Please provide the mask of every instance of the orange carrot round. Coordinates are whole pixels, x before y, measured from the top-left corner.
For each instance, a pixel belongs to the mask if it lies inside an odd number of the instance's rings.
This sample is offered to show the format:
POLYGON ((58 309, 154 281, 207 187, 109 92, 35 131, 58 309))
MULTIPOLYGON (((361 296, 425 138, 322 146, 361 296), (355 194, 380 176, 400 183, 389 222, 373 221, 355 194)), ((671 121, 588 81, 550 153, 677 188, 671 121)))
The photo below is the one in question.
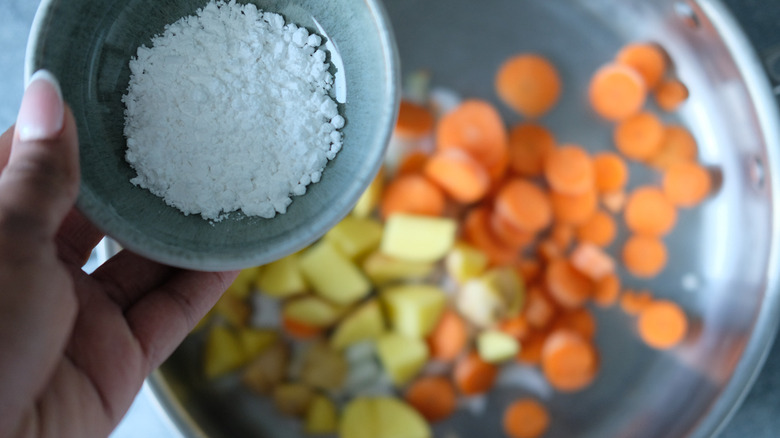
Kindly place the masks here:
POLYGON ((663 270, 666 265, 668 257, 665 244, 658 238, 647 236, 636 235, 629 238, 624 245, 622 255, 623 263, 627 270, 637 277, 644 278, 651 278, 657 275, 663 270))
POLYGON ((536 329, 542 329, 549 325, 555 317, 557 310, 555 305, 540 286, 531 286, 526 293, 526 300, 523 314, 530 325, 536 329))
POLYGON ((429 157, 429 154, 421 151, 413 151, 403 156, 396 171, 396 175, 398 176, 410 174, 421 174, 423 171, 429 157))
POLYGON ((520 351, 517 356, 517 361, 524 364, 531 365, 535 365, 539 364, 541 360, 542 350, 546 339, 548 335, 548 331, 538 330, 534 330, 526 339, 522 341, 520 351))
POLYGON ((614 219, 606 212, 599 210, 594 213, 588 220, 577 227, 576 232, 577 239, 581 242, 588 242, 603 247, 610 245, 616 237, 617 231, 617 227, 614 219))
POLYGON ((620 297, 620 307, 626 314, 634 316, 638 315, 645 309, 654 302, 653 296, 650 292, 645 290, 641 291, 626 290, 620 297))
POLYGON ((544 173, 547 181, 553 190, 559 193, 571 195, 580 195, 593 189, 595 182, 595 173, 593 161, 582 146, 568 144, 553 150, 548 153, 544 162, 544 173))
POLYGON ((591 311, 584 307, 563 313, 556 320, 552 327, 552 331, 567 330, 578 334, 586 340, 593 340, 596 333, 596 321, 595 317, 591 311))
POLYGON ((435 422, 443 420, 452 415, 456 408, 457 400, 455 389, 451 381, 443 377, 437 376, 426 376, 420 378, 410 385, 406 392, 405 397, 406 401, 422 415, 428 422, 435 422))
POLYGON ((490 179, 484 167, 467 153, 456 149, 437 151, 428 159, 424 171, 425 176, 440 187, 453 199, 462 203, 472 203, 478 201, 486 194, 490 184, 490 179))
POLYGON ((553 192, 551 193, 550 198, 554 217, 557 222, 573 225, 580 225, 584 223, 596 212, 598 203, 598 198, 595 190, 591 190, 583 194, 577 195, 569 195, 553 192))
POLYGON ((608 307, 614 305, 619 297, 621 284, 619 276, 615 272, 604 277, 596 282, 593 295, 593 300, 596 305, 600 307, 608 307))
POLYGON ((526 258, 522 258, 517 264, 517 268, 518 272, 524 280, 525 284, 529 284, 539 278, 542 269, 541 262, 535 258, 528 257, 526 258))
POLYGON ((593 282, 575 269, 567 259, 562 259, 552 260, 548 265, 545 275, 546 285, 551 297, 564 308, 572 309, 580 307, 590 298, 593 292, 593 282))
POLYGON ((541 175, 543 171, 544 160, 548 153, 555 149, 555 139, 551 131, 544 127, 537 124, 528 123, 516 126, 509 132, 509 149, 510 169, 514 172, 521 176, 529 177, 533 177, 541 175))
POLYGON ((524 247, 533 242, 536 234, 517 227, 514 223, 507 219, 497 211, 494 211, 490 219, 490 225, 494 235, 506 246, 519 249, 524 247))
POLYGON ((308 325, 294 320, 287 317, 282 317, 282 327, 285 332, 293 338, 300 339, 310 339, 318 336, 323 332, 323 328, 308 325))
POLYGON ((646 187, 641 187, 632 192, 627 201, 624 212, 624 216, 627 227, 632 231, 636 233, 651 236, 661 236, 665 235, 671 231, 676 223, 677 217, 677 212, 674 206, 666 197, 660 189, 648 186, 646 187))
POLYGON ((595 174, 595 182, 597 190, 601 193, 609 193, 622 190, 628 182, 629 175, 628 168, 624 160, 616 154, 611 152, 603 152, 594 156, 593 162, 595 174))
POLYGON ((672 165, 666 170, 663 180, 663 191, 667 198, 674 204, 681 207, 694 207, 704 200, 710 193, 712 189, 712 184, 709 172, 705 168, 694 162, 681 162, 672 165))
POLYGON ((503 320, 498 324, 498 329, 504 333, 508 334, 521 341, 529 336, 531 331, 531 327, 525 315, 518 315, 513 317, 503 320))
POLYGON ((424 137, 428 135, 432 132, 434 125, 434 116, 427 108, 407 100, 402 100, 400 106, 398 117, 394 133, 400 137, 412 139, 416 139, 424 137))
POLYGON ((669 112, 676 111, 680 106, 684 102, 688 99, 689 95, 688 89, 682 82, 677 79, 669 79, 661 82, 654 91, 654 96, 657 106, 665 111, 669 112))
POLYGON ((540 403, 532 399, 521 399, 514 402, 507 407, 504 413, 503 422, 503 427, 504 431, 509 438, 538 438, 545 434, 550 425, 550 417, 546 408, 540 403))
POLYGON ((591 383, 594 379, 598 370, 599 362, 597 351, 592 343, 584 339, 578 334, 565 330, 559 330, 551 333, 547 338, 542 350, 541 366, 545 376, 550 384, 557 390, 565 392, 572 392, 582 389, 591 383))
POLYGON ((441 118, 436 129, 437 150, 460 149, 466 152, 487 168, 501 160, 502 156, 507 155, 507 134, 502 120, 497 110, 487 102, 479 100, 467 100, 441 118))
POLYGON ((684 338, 688 329, 688 322, 685 314, 679 305, 670 301, 662 300, 654 302, 640 312, 638 322, 638 331, 641 338, 647 345, 657 349, 668 349, 680 343, 684 338))
POLYGON ((573 242, 575 233, 574 227, 568 224, 558 223, 551 228, 550 239, 561 249, 562 253, 566 253, 573 242))
POLYGON ((543 190, 532 183, 521 179, 512 179, 506 183, 497 195, 495 206, 497 212, 518 228, 533 233, 540 231, 549 225, 552 220, 552 208, 548 197, 543 190))
POLYGON ((471 210, 467 215, 463 223, 463 233, 466 241, 482 251, 483 251, 493 265, 510 265, 515 262, 518 255, 517 249, 505 244, 492 232, 491 221, 492 213, 490 209, 485 207, 479 207, 471 210))
POLYGON ((643 161, 651 158, 660 150, 664 134, 664 126, 658 117, 649 112, 641 112, 626 119, 620 122, 615 130, 614 137, 615 144, 617 148, 622 154, 631 159, 639 161, 643 161))
POLYGON ((481 394, 490 390, 494 383, 498 373, 498 368, 494 365, 483 361, 476 352, 472 352, 457 362, 453 371, 453 377, 456 385, 460 393, 467 396, 481 394))
POLYGON ((647 93, 645 82, 641 75, 631 68, 623 65, 615 64, 609 64, 599 69, 592 78, 589 89, 589 98, 592 106, 596 113, 607 120, 615 121, 624 119, 639 112, 644 104, 647 93))
POLYGON ((519 113, 530 118, 537 118, 549 111, 557 102, 560 96, 562 87, 561 79, 554 65, 548 60, 541 56, 533 54, 525 54, 511 57, 499 68, 495 82, 496 93, 510 107, 519 113))
POLYGON ((444 211, 445 203, 444 195, 438 187, 423 176, 415 174, 409 174, 397 178, 388 184, 384 192, 381 203, 381 213, 384 219, 395 213, 403 213, 432 216, 439 216, 444 211))
POLYGON ((464 349, 468 339, 468 333, 466 324, 461 316, 454 311, 449 309, 444 311, 437 324, 427 339, 431 358, 441 361, 449 362, 457 358, 464 349))
POLYGON ((666 127, 659 151, 652 157, 645 162, 650 165, 661 170, 665 170, 673 164, 680 162, 692 162, 697 160, 698 150, 697 142, 691 133, 684 127, 676 125, 666 127))
POLYGON ((634 69, 641 75, 645 83, 649 89, 655 88, 660 82, 667 70, 667 65, 666 54, 658 45, 650 43, 631 43, 620 50, 616 57, 616 62, 634 69))
POLYGON ((614 214, 620 213, 623 209, 625 205, 627 196, 625 192, 621 190, 616 192, 606 193, 601 196, 601 202, 608 211, 614 214))

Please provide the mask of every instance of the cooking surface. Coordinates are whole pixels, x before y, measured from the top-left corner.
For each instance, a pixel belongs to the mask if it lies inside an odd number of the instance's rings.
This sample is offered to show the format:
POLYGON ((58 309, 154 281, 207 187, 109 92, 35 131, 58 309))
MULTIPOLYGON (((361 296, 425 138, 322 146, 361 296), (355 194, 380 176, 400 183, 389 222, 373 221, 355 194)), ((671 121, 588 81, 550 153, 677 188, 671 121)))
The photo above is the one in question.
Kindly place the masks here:
MULTIPOLYGON (((25 0, 4 0, 0 5, 0 39, 2 43, 0 53, 0 126, 5 127, 12 123, 21 98, 24 49, 27 34, 37 5, 25 0)), ((748 436, 761 438, 775 436, 774 431, 780 428, 780 419, 774 413, 780 402, 780 344, 776 344, 771 353, 766 366, 744 404, 722 436, 729 437, 748 436)), ((165 423, 154 417, 155 411, 146 394, 141 394, 128 417, 114 436, 119 437, 141 436, 164 437, 173 435, 163 427, 165 423)), ((740 18, 748 17, 765 19, 776 24, 778 20, 768 16, 766 0, 731 0, 726 3, 739 4, 737 12, 740 18), (751 4, 755 10, 761 10, 760 17, 745 8, 751 4)), ((751 38, 766 38, 769 27, 750 26, 748 32, 751 38)), ((771 53, 776 44, 766 43, 757 45, 760 53, 771 53)), ((780 5, 780 1, 772 0, 773 4, 780 5)))

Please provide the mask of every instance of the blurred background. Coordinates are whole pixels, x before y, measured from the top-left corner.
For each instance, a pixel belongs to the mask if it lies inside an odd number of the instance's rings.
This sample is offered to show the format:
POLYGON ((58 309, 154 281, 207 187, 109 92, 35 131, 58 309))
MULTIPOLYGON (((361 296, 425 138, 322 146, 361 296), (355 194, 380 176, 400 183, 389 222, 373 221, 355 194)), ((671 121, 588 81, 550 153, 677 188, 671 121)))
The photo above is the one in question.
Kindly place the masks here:
MULTIPOLYGON (((27 38, 38 3, 34 0, 0 0, 0 131, 14 123, 23 92, 24 55, 27 38)), ((776 438, 780 429, 780 417, 776 413, 780 407, 780 342, 776 342, 768 357, 764 368, 743 404, 721 436, 725 438, 776 438)), ((780 0, 724 0, 740 21, 762 59, 780 59, 780 21, 780 0)), ((112 438, 129 438, 133 437, 164 438, 179 436, 161 415, 149 390, 144 388, 118 429, 112 434, 112 438)), ((769 75, 775 85, 780 84, 780 61, 768 64, 769 75)))

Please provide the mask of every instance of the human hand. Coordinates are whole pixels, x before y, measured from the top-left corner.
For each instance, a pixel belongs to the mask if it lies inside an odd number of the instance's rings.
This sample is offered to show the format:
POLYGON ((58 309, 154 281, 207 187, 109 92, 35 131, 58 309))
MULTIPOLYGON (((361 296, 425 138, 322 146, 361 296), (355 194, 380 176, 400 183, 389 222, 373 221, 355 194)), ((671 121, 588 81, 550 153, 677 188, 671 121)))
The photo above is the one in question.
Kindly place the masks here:
POLYGON ((164 266, 123 250, 89 276, 81 269, 103 235, 73 208, 79 187, 78 139, 73 115, 63 102, 56 79, 42 72, 33 76, 23 99, 17 124, 0 137, 0 437, 106 437, 119 422, 146 378, 175 348, 233 280, 236 273, 206 273, 187 271, 164 266))

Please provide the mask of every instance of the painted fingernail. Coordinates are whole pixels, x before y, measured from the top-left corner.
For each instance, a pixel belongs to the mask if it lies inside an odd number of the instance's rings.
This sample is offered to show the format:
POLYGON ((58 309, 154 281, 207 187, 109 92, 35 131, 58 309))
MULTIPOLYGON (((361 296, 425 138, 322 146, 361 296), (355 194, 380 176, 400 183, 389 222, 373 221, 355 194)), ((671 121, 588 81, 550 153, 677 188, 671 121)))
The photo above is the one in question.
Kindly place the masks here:
POLYGON ((53 74, 46 70, 39 70, 31 77, 26 89, 16 123, 16 128, 20 141, 29 141, 52 140, 58 137, 63 127, 64 119, 64 105, 59 82, 53 74))

